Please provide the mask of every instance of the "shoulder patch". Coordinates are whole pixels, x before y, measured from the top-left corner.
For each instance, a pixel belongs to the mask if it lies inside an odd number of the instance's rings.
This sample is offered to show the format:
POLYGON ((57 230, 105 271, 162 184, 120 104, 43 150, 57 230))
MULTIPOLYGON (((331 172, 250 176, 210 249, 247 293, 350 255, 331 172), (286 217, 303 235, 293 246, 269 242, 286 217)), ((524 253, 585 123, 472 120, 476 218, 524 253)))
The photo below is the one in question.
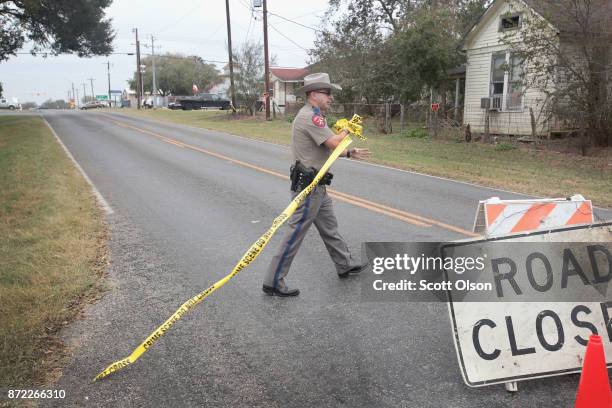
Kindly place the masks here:
POLYGON ((313 116, 312 114, 312 123, 316 126, 320 128, 324 128, 326 126, 326 122, 325 118, 318 114, 314 114, 313 116))

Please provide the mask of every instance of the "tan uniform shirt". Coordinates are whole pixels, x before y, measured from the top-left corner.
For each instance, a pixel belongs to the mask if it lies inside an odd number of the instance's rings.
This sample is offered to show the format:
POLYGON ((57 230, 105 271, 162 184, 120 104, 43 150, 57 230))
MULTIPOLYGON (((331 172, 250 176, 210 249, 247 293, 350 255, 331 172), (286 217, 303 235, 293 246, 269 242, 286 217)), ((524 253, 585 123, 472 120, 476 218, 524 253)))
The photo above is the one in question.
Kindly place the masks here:
POLYGON ((292 152, 294 161, 299 160, 307 167, 313 167, 318 170, 321 168, 329 156, 331 152, 323 143, 334 134, 331 129, 327 126, 326 120, 319 109, 307 103, 305 106, 300 109, 293 122, 292 131, 292 152))

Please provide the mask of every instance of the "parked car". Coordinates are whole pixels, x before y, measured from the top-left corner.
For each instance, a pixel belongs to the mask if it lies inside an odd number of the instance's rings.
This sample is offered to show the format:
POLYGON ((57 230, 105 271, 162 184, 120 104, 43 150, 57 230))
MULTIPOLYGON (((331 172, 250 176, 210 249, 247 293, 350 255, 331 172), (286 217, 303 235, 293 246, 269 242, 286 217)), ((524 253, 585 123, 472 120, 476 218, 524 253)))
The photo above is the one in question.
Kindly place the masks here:
POLYGON ((92 102, 88 102, 79 109, 83 110, 94 109, 105 108, 106 106, 105 104, 99 101, 90 101, 92 102))
POLYGON ((223 98, 218 95, 209 93, 200 93, 194 96, 180 97, 176 97, 176 102, 178 102, 183 110, 187 110, 209 108, 217 108, 223 110, 230 109, 231 101, 227 99, 223 98))
POLYGON ((0 98, 0 109, 6 109, 13 110, 17 109, 21 110, 21 106, 19 103, 15 102, 11 102, 6 99, 2 98, 0 98))
POLYGON ((183 108, 179 102, 171 102, 169 103, 168 104, 168 108, 174 110, 178 110, 183 108))

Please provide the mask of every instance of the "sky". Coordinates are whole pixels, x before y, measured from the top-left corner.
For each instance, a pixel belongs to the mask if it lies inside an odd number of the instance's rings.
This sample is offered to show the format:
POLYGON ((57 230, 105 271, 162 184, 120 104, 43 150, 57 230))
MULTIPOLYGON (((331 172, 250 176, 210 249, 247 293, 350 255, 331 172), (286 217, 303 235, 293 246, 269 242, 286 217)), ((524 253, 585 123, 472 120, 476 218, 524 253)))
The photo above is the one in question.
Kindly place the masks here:
MULTIPOLYGON (((135 52, 134 28, 138 28, 139 39, 141 43, 141 56, 152 52, 143 44, 151 45, 151 34, 155 39, 156 54, 171 52, 197 55, 206 60, 227 61, 228 57, 226 46, 227 40, 225 0, 116 0, 106 11, 107 16, 112 18, 115 32, 114 52, 119 53, 135 52)), ((79 90, 79 97, 83 96, 83 83, 87 96, 91 95, 91 82, 88 78, 93 78, 94 94, 108 94, 107 61, 110 61, 111 89, 122 90, 128 87, 127 79, 132 77, 136 67, 136 57, 119 54, 103 57, 81 58, 74 55, 44 56, 15 55, 0 64, 0 80, 3 84, 5 97, 9 99, 17 98, 19 102, 33 101, 39 103, 49 99, 67 99, 72 85, 79 90)), ((304 67, 310 61, 306 50, 312 49, 316 31, 282 19, 275 14, 309 27, 318 28, 328 5, 328 0, 268 0, 268 34, 270 55, 276 55, 277 66, 290 67, 304 67)), ((230 9, 233 49, 237 48, 247 40, 263 42, 263 26, 261 8, 253 14, 250 0, 230 0, 230 9)), ((18 52, 28 53, 31 47, 26 46, 18 52)), ((215 63, 219 69, 225 64, 215 63)))

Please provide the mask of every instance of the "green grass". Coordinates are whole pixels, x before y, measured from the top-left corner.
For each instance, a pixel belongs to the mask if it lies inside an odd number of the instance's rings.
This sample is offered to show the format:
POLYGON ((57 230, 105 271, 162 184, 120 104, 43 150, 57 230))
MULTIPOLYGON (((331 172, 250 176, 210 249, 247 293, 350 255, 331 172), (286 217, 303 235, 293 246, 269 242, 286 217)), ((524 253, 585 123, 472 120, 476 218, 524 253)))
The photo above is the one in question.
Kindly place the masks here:
POLYGON ((0 388, 21 388, 39 385, 49 380, 51 373, 61 365, 64 349, 57 337, 57 331, 75 317, 83 301, 92 297, 101 289, 100 282, 105 266, 105 231, 101 213, 97 208, 89 187, 70 162, 41 118, 30 116, 0 116, 0 123, 0 227, 0 340, 0 388))
MULTIPOLYGON (((399 126, 393 126, 397 133, 386 135, 377 132, 373 123, 366 120, 364 133, 369 139, 365 142, 356 142, 356 146, 368 146, 372 152, 372 162, 443 177, 545 197, 562 197, 580 193, 600 206, 612 207, 612 168, 609 157, 584 157, 548 151, 538 151, 529 147, 515 148, 507 143, 494 145, 443 140, 432 140, 417 129, 406 130, 403 135, 399 134, 399 126)), ((175 123, 215 130, 286 145, 290 144, 291 124, 282 118, 267 123, 262 117, 231 120, 229 114, 217 111, 193 111, 143 110, 127 109, 119 112, 175 123)))

